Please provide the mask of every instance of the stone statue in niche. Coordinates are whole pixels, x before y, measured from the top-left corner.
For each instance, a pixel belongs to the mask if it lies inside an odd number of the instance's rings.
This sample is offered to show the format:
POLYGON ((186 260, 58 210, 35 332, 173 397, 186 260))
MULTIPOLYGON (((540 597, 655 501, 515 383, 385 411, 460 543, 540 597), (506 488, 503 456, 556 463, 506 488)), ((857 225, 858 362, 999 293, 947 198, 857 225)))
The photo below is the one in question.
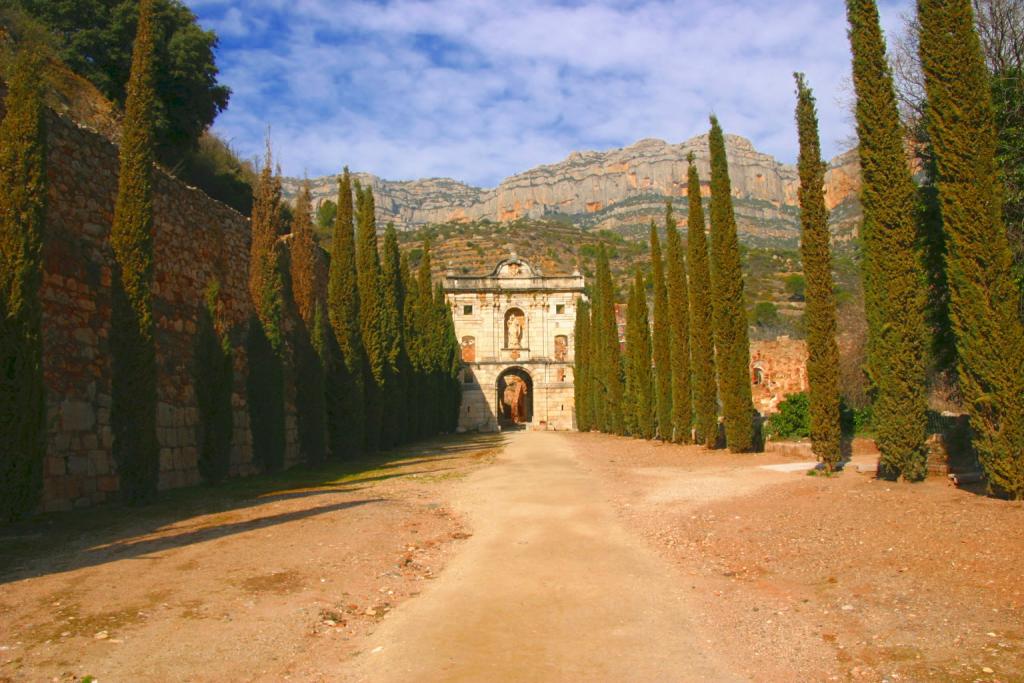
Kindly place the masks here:
POLYGON ((524 329, 524 317, 522 313, 514 312, 508 316, 506 323, 506 348, 513 349, 518 349, 522 348, 522 341, 524 329))
POLYGON ((566 335, 559 335, 555 337, 554 344, 554 357, 556 361, 564 362, 567 358, 567 353, 568 347, 566 335))
POLYGON ((506 381, 506 386, 503 395, 503 401, 507 417, 517 424, 523 424, 526 420, 525 399, 528 392, 526 384, 522 379, 513 375, 508 377, 506 381))
POLYGON ((475 338, 472 336, 465 336, 462 338, 461 349, 461 356, 463 362, 471 363, 475 362, 475 338))

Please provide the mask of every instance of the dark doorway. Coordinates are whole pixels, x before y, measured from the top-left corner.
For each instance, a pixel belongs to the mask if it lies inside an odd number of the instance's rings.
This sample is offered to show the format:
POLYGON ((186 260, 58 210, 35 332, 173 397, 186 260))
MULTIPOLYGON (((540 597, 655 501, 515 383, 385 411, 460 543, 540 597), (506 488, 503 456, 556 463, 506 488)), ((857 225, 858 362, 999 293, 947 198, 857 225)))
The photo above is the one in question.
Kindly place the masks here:
POLYGON ((502 429, 525 429, 525 425, 533 421, 533 399, 534 389, 532 379, 528 372, 520 368, 510 368, 499 375, 497 383, 498 422, 502 429))

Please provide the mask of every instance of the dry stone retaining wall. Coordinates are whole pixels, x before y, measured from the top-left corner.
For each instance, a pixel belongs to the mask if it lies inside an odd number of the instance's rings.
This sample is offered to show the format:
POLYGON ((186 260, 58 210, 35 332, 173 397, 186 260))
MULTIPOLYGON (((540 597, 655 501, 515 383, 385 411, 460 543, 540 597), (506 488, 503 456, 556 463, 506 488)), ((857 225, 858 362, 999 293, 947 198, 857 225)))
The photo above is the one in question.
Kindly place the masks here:
MULTIPOLYGON (((43 284, 40 294, 43 306, 43 357, 47 396, 48 445, 44 471, 43 510, 55 510, 88 505, 115 497, 120 482, 112 455, 110 346, 112 251, 108 242, 117 190, 118 150, 107 138, 50 112, 48 116, 48 195, 43 284)), ((158 435, 160 446, 160 489, 198 484, 198 415, 192 378, 193 347, 205 288, 213 277, 220 282, 223 321, 228 324, 235 352, 234 433, 231 449, 231 474, 237 477, 255 473, 244 384, 247 372, 244 339, 252 308, 247 286, 250 234, 248 218, 158 170, 154 186, 154 233, 155 265, 153 295, 158 374, 158 435)), ((286 465, 298 460, 293 391, 288 393, 286 465)))

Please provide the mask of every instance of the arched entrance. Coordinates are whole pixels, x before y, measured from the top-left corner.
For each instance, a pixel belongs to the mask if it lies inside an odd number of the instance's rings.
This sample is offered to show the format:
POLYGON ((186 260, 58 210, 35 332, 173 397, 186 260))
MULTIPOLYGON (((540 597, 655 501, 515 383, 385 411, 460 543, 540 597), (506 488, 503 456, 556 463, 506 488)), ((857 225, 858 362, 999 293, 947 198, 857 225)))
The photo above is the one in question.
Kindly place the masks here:
POLYGON ((497 393, 498 421, 501 429, 523 429, 527 423, 533 422, 533 402, 534 388, 531 376, 528 372, 521 368, 514 367, 504 371, 498 376, 496 389, 497 393))

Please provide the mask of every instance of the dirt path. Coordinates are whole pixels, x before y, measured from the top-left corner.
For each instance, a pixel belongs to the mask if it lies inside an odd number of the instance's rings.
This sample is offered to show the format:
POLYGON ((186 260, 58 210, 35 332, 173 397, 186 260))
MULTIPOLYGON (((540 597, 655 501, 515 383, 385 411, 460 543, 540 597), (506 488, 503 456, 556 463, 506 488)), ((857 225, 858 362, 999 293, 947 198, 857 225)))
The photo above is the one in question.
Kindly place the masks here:
POLYGON ((704 653, 693 632, 680 581, 670 566, 624 528, 592 475, 583 470, 566 437, 550 433, 529 432, 513 435, 495 465, 472 474, 455 492, 455 508, 467 517, 474 534, 437 580, 419 598, 404 605, 383 622, 370 639, 352 674, 354 680, 409 680, 452 681, 489 680, 542 681, 647 680, 733 680, 738 678, 704 653))

